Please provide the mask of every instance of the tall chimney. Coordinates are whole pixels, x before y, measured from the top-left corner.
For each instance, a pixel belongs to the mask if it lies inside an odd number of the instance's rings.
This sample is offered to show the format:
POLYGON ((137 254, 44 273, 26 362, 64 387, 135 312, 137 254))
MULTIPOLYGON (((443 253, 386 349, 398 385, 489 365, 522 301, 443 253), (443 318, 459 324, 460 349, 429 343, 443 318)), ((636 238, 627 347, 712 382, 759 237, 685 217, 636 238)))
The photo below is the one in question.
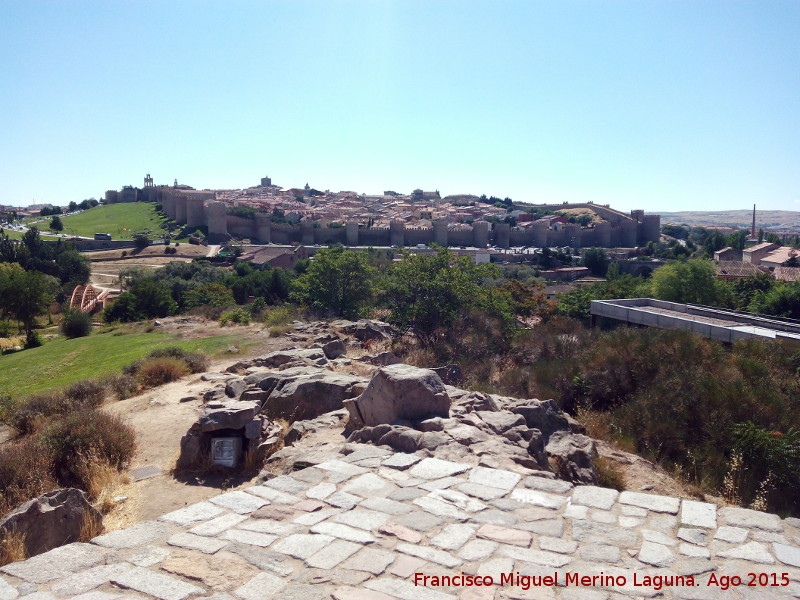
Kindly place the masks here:
POLYGON ((751 233, 751 237, 755 239, 756 233, 756 206, 754 203, 752 222, 751 233))

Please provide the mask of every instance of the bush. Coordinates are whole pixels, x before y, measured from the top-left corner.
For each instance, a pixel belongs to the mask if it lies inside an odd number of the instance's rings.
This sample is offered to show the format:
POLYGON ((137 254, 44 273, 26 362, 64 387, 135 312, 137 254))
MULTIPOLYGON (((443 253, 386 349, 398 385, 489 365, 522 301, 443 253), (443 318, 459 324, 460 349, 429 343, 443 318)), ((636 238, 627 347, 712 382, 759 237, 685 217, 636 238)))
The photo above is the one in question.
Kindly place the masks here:
POLYGON ((34 348, 42 346, 43 342, 41 336, 37 331, 31 330, 26 336, 25 348, 27 349, 34 348))
POLYGON ((125 374, 119 375, 110 375, 103 378, 102 382, 105 387, 113 393, 118 400, 122 400, 130 397, 134 395, 138 388, 138 383, 132 375, 125 374))
POLYGON ((220 323, 223 327, 228 324, 241 324, 245 325, 250 323, 250 316, 249 312, 242 308, 237 308, 223 314, 220 319, 220 323))
POLYGON ((122 257, 124 258, 125 257, 128 255, 127 251, 122 251, 121 256, 122 257))
POLYGON ((150 245, 151 241, 147 236, 141 234, 137 234, 133 239, 135 247, 138 249, 144 249, 150 245))
POLYGON ((96 408, 102 404, 106 394, 106 388, 102 383, 90 380, 84 380, 72 384, 64 390, 63 395, 66 401, 70 403, 75 407, 87 407, 96 408))
POLYGON ((149 359, 142 362, 138 369, 136 376, 140 384, 144 387, 154 387, 177 380, 186 375, 190 372, 186 363, 181 360, 174 358, 165 357, 161 358, 149 359))
POLYGON ((64 400, 58 393, 33 395, 25 401, 19 403, 8 411, 5 422, 22 434, 30 434, 41 428, 47 420, 55 416, 66 414, 71 408, 70 403, 64 400))
POLYGON ((155 349, 148 354, 146 358, 175 358, 184 362, 192 373, 198 373, 207 370, 209 362, 207 356, 201 353, 193 353, 174 346, 155 349))
POLYGON ((10 337, 18 331, 18 327, 10 321, 6 320, 0 320, 0 337, 6 338, 10 337))
POLYGON ((60 327, 61 333, 66 337, 71 339, 86 336, 90 334, 92 327, 92 318, 88 313, 78 310, 71 309, 64 312, 62 321, 60 327))
POLYGON ((0 447, 0 514, 6 514, 20 504, 58 487, 51 474, 52 470, 52 459, 50 454, 38 439, 30 437, 17 442, 6 443, 0 447))
POLYGON ((93 461, 102 461, 119 469, 134 456, 136 445, 135 431, 123 421, 121 417, 94 410, 72 413, 48 426, 42 433, 41 442, 51 455, 55 477, 61 486, 76 486, 83 489, 90 489, 88 465, 93 461))
POLYGON ((263 321, 268 327, 288 325, 295 319, 295 312, 292 307, 288 306, 269 307, 263 317, 263 321))

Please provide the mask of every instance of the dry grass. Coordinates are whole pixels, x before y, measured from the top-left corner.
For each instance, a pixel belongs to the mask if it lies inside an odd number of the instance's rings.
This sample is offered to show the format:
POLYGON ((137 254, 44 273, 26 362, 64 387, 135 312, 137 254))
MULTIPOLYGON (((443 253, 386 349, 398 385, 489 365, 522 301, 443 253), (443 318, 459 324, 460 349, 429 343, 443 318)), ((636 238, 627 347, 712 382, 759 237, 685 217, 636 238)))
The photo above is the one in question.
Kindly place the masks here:
POLYGON ((142 363, 137 372, 136 376, 139 382, 145 387, 154 387, 175 381, 188 374, 190 370, 186 363, 180 359, 169 357, 164 357, 148 360, 142 363))
POLYGON ((25 543, 25 534, 13 530, 6 533, 0 542, 0 566, 27 559, 27 555, 25 543))
POLYGON ((102 518, 98 518, 86 512, 84 514, 79 537, 79 542, 87 542, 103 533, 104 530, 102 518))
POLYGON ((611 488, 620 491, 625 491, 625 479, 623 471, 611 460, 605 457, 597 457, 594 461, 595 467, 598 474, 598 485, 601 487, 611 488))

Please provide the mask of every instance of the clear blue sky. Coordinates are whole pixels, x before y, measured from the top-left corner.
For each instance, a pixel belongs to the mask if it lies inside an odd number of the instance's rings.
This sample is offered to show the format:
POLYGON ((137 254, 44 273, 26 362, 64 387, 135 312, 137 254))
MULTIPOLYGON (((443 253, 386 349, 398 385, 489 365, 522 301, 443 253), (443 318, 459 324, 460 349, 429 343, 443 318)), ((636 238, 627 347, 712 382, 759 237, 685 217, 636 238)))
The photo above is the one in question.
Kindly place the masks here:
POLYGON ((648 1, 290 0, 284 1, 0 0, 0 204, 67 203, 131 184, 140 186, 147 171, 161 184, 177 181, 199 188, 249 187, 268 174, 278 185, 378 193, 384 190, 438 189, 443 193, 483 193, 525 201, 595 201, 626 210, 637 208, 653 211, 761 208, 800 210, 800 1, 648 1))

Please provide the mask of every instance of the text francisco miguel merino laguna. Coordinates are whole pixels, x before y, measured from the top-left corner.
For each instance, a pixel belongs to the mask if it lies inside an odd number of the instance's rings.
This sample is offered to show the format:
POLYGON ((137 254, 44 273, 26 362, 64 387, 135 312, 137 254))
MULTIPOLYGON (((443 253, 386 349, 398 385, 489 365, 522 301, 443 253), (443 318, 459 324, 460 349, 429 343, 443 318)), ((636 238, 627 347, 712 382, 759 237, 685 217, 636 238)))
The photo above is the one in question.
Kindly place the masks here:
POLYGON ((645 575, 634 571, 631 578, 621 575, 606 575, 601 570, 600 574, 590 575, 582 575, 577 572, 560 573, 555 572, 551 575, 522 575, 518 572, 501 573, 498 582, 491 576, 470 575, 462 572, 451 576, 446 575, 434 576, 417 573, 413 574, 415 586, 434 587, 488 587, 496 585, 521 588, 526 591, 532 587, 622 587, 626 586, 643 587, 659 590, 665 587, 691 587, 703 585, 707 587, 717 587, 723 589, 745 585, 763 587, 782 587, 790 584, 786 573, 778 574, 750 574, 750 584, 746 577, 710 575, 708 581, 702 583, 696 582, 693 576, 671 575, 645 575))

